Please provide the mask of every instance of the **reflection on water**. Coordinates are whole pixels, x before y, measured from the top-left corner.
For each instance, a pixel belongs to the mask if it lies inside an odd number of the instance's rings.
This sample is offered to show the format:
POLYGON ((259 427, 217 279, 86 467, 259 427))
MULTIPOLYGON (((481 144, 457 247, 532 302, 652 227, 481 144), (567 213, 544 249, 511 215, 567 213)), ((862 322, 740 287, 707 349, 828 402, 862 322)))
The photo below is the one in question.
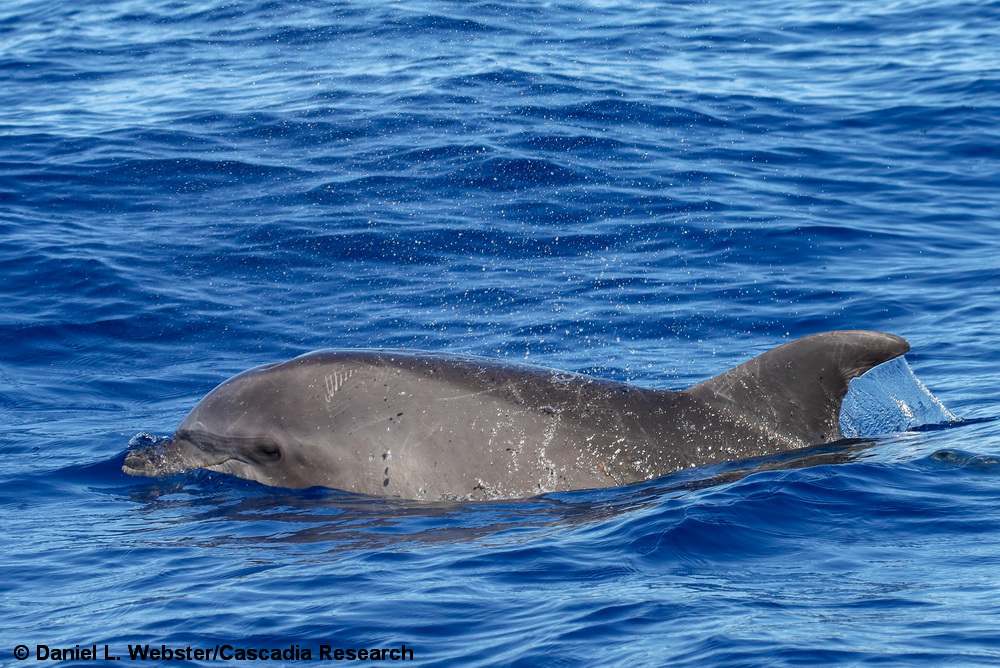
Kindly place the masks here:
POLYGON ((404 551, 436 544, 478 543, 510 545, 537 538, 547 532, 593 523, 683 499, 691 492, 733 483, 755 473, 847 462, 874 445, 874 441, 852 440, 760 458, 724 463, 681 471, 661 478, 624 487, 554 493, 529 499, 478 503, 425 502, 362 496, 324 488, 293 490, 269 487, 223 474, 202 471, 131 485, 123 490, 135 504, 136 532, 145 533, 154 528, 147 519, 155 516, 157 528, 201 526, 193 541, 213 546, 245 542, 260 546, 299 546, 310 551, 330 552, 379 549, 404 551))

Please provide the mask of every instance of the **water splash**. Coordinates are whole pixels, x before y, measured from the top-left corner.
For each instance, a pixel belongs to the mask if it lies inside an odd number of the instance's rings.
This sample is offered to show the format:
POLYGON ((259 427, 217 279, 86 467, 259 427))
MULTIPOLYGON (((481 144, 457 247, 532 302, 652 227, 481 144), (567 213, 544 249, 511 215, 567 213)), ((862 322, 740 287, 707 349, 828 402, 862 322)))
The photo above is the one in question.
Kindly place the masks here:
POLYGON ((943 424, 961 421, 931 393, 915 375, 902 356, 875 367, 859 377, 852 380, 841 408, 840 423, 842 435, 851 438, 868 437, 903 431, 923 425, 943 424))

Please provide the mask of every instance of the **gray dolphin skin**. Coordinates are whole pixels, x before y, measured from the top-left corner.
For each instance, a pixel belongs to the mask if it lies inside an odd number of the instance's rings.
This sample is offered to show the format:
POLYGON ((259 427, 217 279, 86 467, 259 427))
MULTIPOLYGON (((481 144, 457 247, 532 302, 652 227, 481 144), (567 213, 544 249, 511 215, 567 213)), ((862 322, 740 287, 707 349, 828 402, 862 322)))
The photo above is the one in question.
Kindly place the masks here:
POLYGON ((837 331, 817 334, 782 345, 720 375, 682 391, 647 389, 609 380, 474 357, 400 351, 325 350, 243 372, 212 390, 185 418, 167 444, 128 451, 123 470, 131 475, 160 476, 200 467, 275 486, 293 488, 324 486, 355 493, 423 500, 487 500, 523 498, 549 492, 616 486, 647 480, 690 467, 781 452, 840 439, 839 410, 851 379, 910 350, 907 341, 894 335, 867 331, 837 331))

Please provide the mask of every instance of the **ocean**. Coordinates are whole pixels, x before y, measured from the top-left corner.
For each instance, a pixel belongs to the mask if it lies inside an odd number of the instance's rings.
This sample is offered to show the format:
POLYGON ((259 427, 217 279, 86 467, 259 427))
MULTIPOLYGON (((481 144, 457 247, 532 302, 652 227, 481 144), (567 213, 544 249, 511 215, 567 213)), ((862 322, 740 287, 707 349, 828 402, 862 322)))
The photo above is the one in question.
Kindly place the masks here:
POLYGON ((1000 267, 1000 3, 993 1, 445 1, 6 0, 0 14, 0 666, 59 665, 782 666, 1000 666, 1000 426, 998 422, 1000 267), (120 471, 129 445, 168 436, 201 397, 235 372, 323 348, 392 348, 478 355, 666 389, 683 389, 794 338, 835 329, 874 329, 907 337, 909 368, 959 420, 912 425, 798 453, 704 466, 631 486, 484 503, 426 503, 361 497, 330 489, 285 490, 205 471, 138 479, 120 471))

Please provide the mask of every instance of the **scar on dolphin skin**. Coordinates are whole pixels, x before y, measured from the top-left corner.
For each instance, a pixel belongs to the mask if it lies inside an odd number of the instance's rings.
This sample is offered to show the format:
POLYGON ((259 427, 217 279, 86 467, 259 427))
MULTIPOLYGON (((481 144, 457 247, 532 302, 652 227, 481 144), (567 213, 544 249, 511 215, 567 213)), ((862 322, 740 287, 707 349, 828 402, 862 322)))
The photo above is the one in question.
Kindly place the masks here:
POLYGON ((334 371, 333 373, 325 375, 324 379, 326 392, 325 398, 328 404, 333 400, 335 393, 341 389, 346 381, 354 375, 354 369, 346 371, 334 371))
POLYGON ((123 469, 133 475, 155 476, 198 467, 228 473, 269 485, 292 488, 324 486, 362 494, 433 500, 520 498, 549 492, 625 485, 714 462, 761 456, 840 440, 839 413, 850 380, 880 364, 907 353, 910 344, 896 335, 861 330, 825 332, 789 342, 686 390, 672 391, 639 387, 605 379, 482 358, 411 351, 357 350, 321 350, 288 361, 247 371, 219 385, 201 400, 180 424, 172 440, 157 447, 156 457, 141 447, 128 452, 123 469), (406 452, 392 464, 392 472, 371 470, 367 452, 406 452), (358 373, 368 380, 347 384, 358 373), (317 388, 326 401, 315 402, 317 388))

